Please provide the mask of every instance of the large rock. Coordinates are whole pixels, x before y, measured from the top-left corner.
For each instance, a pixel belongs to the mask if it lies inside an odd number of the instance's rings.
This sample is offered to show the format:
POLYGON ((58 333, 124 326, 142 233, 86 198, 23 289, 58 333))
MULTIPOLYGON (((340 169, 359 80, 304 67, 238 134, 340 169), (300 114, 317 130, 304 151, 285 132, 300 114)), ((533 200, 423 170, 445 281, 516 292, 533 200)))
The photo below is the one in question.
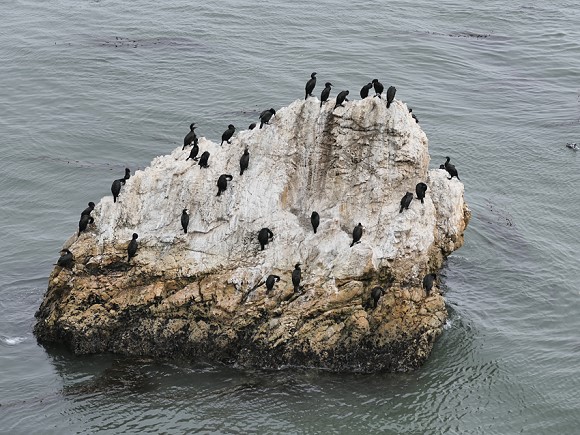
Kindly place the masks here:
POLYGON ((402 102, 395 100, 390 109, 378 98, 350 102, 332 112, 334 101, 320 109, 318 100, 313 98, 279 110, 269 126, 238 133, 231 143, 222 146, 200 137, 200 149, 211 153, 207 170, 186 159, 190 151, 177 148, 169 155, 155 158, 147 169, 136 172, 126 184, 116 205, 110 196, 102 199, 93 212, 95 223, 77 239, 76 234, 65 244, 76 257, 72 270, 56 267, 50 276, 48 290, 38 312, 35 333, 41 342, 64 342, 77 354, 105 352, 210 360, 266 368, 301 365, 344 371, 410 370, 425 362, 447 317, 444 300, 436 287, 428 298, 420 285, 424 274, 439 270, 446 256, 461 246, 470 214, 463 198, 463 184, 439 169, 429 171, 428 139, 402 102), (399 214, 400 198, 422 180, 429 185, 424 204, 414 198, 409 209, 399 214), (290 274, 296 262, 302 263, 302 292, 294 295, 290 274), (138 255, 128 263, 125 250, 133 232, 139 233, 138 255), (262 252, 256 236, 263 226, 271 229, 275 237, 262 252), (217 198, 216 180, 223 172, 234 175, 225 192, 217 198), (374 310, 370 301, 370 290, 379 284, 388 290, 374 310), (360 222, 366 227, 361 242, 350 249, 353 227, 360 222), (239 160, 246 146, 250 152, 249 170, 239 176, 239 160), (268 274, 278 274, 282 279, 267 296, 264 282, 268 274), (181 231, 180 216, 183 208, 190 210, 189 234, 181 231), (314 235, 309 218, 314 209, 321 215, 318 233, 314 235))

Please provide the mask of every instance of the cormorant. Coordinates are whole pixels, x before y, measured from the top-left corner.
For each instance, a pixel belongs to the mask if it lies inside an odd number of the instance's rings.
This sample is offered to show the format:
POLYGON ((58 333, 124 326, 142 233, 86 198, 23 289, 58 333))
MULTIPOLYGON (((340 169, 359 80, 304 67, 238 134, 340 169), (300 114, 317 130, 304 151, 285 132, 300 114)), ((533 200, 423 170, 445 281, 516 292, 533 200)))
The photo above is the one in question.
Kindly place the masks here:
POLYGON ((373 86, 373 83, 369 83, 366 85, 364 85, 360 91, 360 95, 362 99, 363 99, 367 98, 370 90, 373 86))
POLYGON ((316 85, 316 72, 312 72, 310 80, 306 83, 305 90, 305 101, 308 97, 309 96, 313 96, 312 93, 316 85))
POLYGON ((137 241, 138 235, 137 233, 133 233, 132 238, 133 239, 129 242, 127 250, 128 254, 128 259, 127 261, 129 262, 131 258, 135 256, 138 247, 138 243, 137 241))
POLYGON ((416 189, 417 199, 421 200, 422 205, 423 204, 426 191, 427 191, 428 187, 425 183, 421 182, 416 185, 416 189))
POLYGON ((458 180, 460 180, 458 173, 454 165, 449 163, 450 161, 450 157, 446 157, 446 161, 444 165, 444 167, 449 174, 450 176, 450 181, 453 177, 457 177, 458 180))
POLYGON ((185 234, 187 234, 188 227, 189 221, 189 216, 187 212, 187 209, 183 209, 181 217, 181 224, 185 234))
POLYGON ((269 275, 266 280, 266 294, 274 288, 275 283, 280 281, 280 277, 276 275, 269 275))
POLYGON ((264 124, 268 124, 269 126, 269 122, 272 116, 276 115, 276 111, 272 108, 271 109, 263 111, 260 116, 260 121, 261 121, 260 125, 260 129, 262 128, 264 124))
POLYGON ((320 221, 320 219, 319 214, 315 211, 313 211, 311 215, 311 223, 315 234, 317 233, 317 229, 319 225, 320 221))
POLYGON ((350 246, 351 247, 353 247, 355 243, 360 243, 360 240, 363 234, 363 227, 361 223, 359 223, 354 229, 352 235, 353 233, 353 240, 350 246))
POLYGON ((186 161, 190 159, 194 160, 192 161, 196 161, 200 158, 196 157, 199 152, 199 145, 198 147, 197 143, 194 143, 189 155, 186 159, 186 161))
POLYGON ((201 156, 198 163, 200 167, 201 168, 205 168, 209 167, 208 162, 210 155, 209 151, 205 151, 201 156))
POLYGON ((347 97, 347 96, 349 93, 348 89, 344 91, 342 91, 337 95, 335 107, 333 108, 333 112, 336 107, 340 106, 344 107, 342 103, 346 101, 349 101, 347 97))
POLYGON ((230 140, 233 135, 235 132, 235 126, 231 124, 227 126, 229 127, 228 128, 222 135, 222 140, 220 145, 224 145, 223 144, 224 141, 228 143, 229 144, 231 143, 230 140))
POLYGON ((435 273, 425 275, 425 276, 422 283, 427 295, 428 297, 432 289, 434 281, 435 280, 437 275, 435 273))
POLYGON ((384 293, 385 291, 382 287, 378 286, 373 288, 371 292, 371 296, 373 300, 374 305, 373 308, 376 309, 380 298, 384 293))
POLYGON ((80 237, 81 232, 84 232, 91 221, 92 217, 89 215, 82 215, 80 218, 79 223, 79 227, 78 236, 80 237))
POLYGON ((292 273, 292 281, 294 288, 294 293, 299 292, 299 286, 301 279, 301 274, 300 263, 295 264, 295 268, 292 273))
POLYGON ((83 210, 81 214, 81 217, 85 215, 86 215, 90 216, 95 207, 95 203, 93 202, 89 202, 88 205, 88 207, 83 210))
POLYGON ((413 198, 413 194, 409 192, 406 192, 406 193, 400 202, 400 212, 401 214, 405 208, 407 211, 413 198))
POLYGON ((195 123, 190 124, 190 132, 185 136, 182 150, 184 150, 186 146, 189 146, 196 139, 197 139, 196 133, 193 131, 198 127, 195 127, 195 123))
POLYGON ((234 176, 227 174, 222 174, 218 179, 217 184, 218 188, 218 192, 216 196, 220 196, 222 192, 226 190, 227 186, 227 182, 232 180, 234 176))
POLYGON ((256 126, 257 125, 254 121, 254 123, 251 123, 248 128, 249 130, 253 130, 256 126))
POLYGON ((260 244, 261 248, 261 250, 264 250, 264 248, 274 236, 270 229, 266 228, 262 228, 259 232, 258 236, 258 240, 260 244))
POLYGON ((71 268, 72 267, 73 259, 73 254, 67 249, 63 249, 59 258, 57 261, 57 265, 61 267, 67 268, 71 268))
POLYGON ((373 82, 374 89, 376 93, 375 97, 376 96, 379 96, 377 97, 381 98, 381 94, 383 93, 384 87, 382 83, 380 83, 378 79, 373 79, 372 84, 373 82))
POLYGON ((320 107, 322 107, 322 104, 328 100, 331 89, 332 84, 330 82, 326 82, 328 83, 325 83, 325 87, 322 91, 321 96, 321 100, 320 107))
POLYGON ((395 96, 396 92, 396 88, 394 86, 390 86, 387 91, 387 106, 385 107, 389 108, 391 103, 394 101, 395 96))
POLYGON ((243 172, 248 168, 249 162, 249 152, 247 148, 244 151, 244 152, 240 159, 240 175, 243 175, 243 172))

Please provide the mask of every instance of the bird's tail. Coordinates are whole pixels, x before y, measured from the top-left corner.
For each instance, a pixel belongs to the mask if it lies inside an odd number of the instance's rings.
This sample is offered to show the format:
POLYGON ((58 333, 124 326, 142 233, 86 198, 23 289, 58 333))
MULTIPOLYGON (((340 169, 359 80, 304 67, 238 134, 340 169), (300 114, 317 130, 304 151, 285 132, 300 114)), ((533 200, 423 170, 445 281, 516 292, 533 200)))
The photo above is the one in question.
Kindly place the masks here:
POLYGON ((390 106, 391 102, 387 102, 387 106, 386 104, 387 109, 391 107, 390 106))
POLYGON ((306 90, 305 95, 305 101, 308 97, 308 93, 306 90))
POLYGON ((425 199, 421 198, 421 203, 424 204, 424 200, 425 199))
POLYGON ((242 168, 240 171, 240 175, 243 175, 244 170, 242 168))
POLYGON ((400 209, 399 213, 402 213, 404 208, 404 206, 401 206, 400 209))
POLYGON ((314 228, 314 232, 316 235, 317 231, 317 228, 314 228))
POLYGON ((264 124, 263 120, 262 122, 261 120, 260 127, 259 127, 261 130, 264 124))
POLYGON ((187 228, 184 229, 184 234, 187 234, 187 228))
POLYGON ((118 197, 114 196, 114 203, 116 203, 117 198, 118 197))
POLYGON ((353 247, 354 243, 355 243, 354 240, 353 241, 350 245, 350 247, 353 247))
POLYGON ((218 189, 218 192, 216 196, 220 196, 221 194, 221 190, 218 189))

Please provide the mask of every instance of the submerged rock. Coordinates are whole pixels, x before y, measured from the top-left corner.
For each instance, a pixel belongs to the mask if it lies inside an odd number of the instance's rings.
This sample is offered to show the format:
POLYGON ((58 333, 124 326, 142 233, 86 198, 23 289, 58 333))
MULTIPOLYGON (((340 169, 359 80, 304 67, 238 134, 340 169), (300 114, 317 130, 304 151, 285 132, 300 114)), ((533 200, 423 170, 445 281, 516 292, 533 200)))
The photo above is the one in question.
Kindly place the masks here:
POLYGON ((37 314, 36 335, 41 343, 63 342, 78 354, 106 352, 135 355, 201 359, 262 368, 278 368, 290 365, 312 366, 339 371, 395 371, 415 369, 426 360, 447 316, 444 300, 435 286, 427 298, 422 288, 423 275, 439 270, 446 256, 461 246, 470 214, 463 197, 463 184, 439 169, 429 171, 428 139, 402 102, 395 100, 388 111, 383 101, 373 98, 351 102, 332 111, 332 103, 321 108, 317 99, 300 100, 276 112, 268 128, 243 131, 233 137, 231 146, 199 138, 199 150, 211 152, 210 168, 202 169, 186 160, 189 150, 176 149, 169 155, 156 157, 149 167, 129 178, 116 205, 111 197, 103 198, 93 211, 96 224, 64 245, 74 253, 75 263, 71 270, 56 267, 50 276, 47 293, 37 314), (253 157, 243 176, 235 176, 221 196, 216 197, 215 184, 221 173, 235 173, 240 156, 247 147, 253 157), (424 203, 413 199, 408 210, 399 214, 400 198, 420 181, 429 185, 424 203), (127 244, 134 232, 139 234, 139 250, 129 265, 126 260, 127 244), (301 293, 293 292, 291 275, 296 263, 302 263, 301 293), (262 252, 256 235, 266 226, 275 236, 262 252), (360 221, 365 228, 361 241, 350 248, 353 229, 360 221), (273 273, 282 280, 266 295, 265 278, 273 273), (370 293, 376 285, 386 289, 375 309, 370 293), (183 209, 189 209, 189 233, 182 232, 180 218, 183 209), (316 235, 312 230, 310 216, 315 209, 321 219, 316 235))

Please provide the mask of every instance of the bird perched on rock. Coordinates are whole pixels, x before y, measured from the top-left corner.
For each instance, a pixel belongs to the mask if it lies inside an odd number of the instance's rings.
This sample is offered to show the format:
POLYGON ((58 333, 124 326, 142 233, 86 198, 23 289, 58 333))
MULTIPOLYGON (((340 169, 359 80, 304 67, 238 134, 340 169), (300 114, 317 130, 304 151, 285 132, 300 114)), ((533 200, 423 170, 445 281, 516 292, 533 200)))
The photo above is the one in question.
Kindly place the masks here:
POLYGON ((261 113, 260 118, 261 123, 260 124, 260 129, 262 128, 264 124, 269 124, 270 119, 276 114, 276 111, 272 108, 267 110, 266 110, 261 113))
MULTIPOLYGON (((89 202, 88 205, 88 207, 84 209, 81 213, 81 217, 85 215, 86 215, 90 216, 95 207, 95 203, 93 202, 89 202)), ((91 219, 92 221, 92 216, 91 219)))
POLYGON ((313 96, 313 94, 312 93, 316 85, 316 72, 311 73, 311 77, 307 82, 305 88, 305 101, 308 97, 309 96, 313 96))
POLYGON ((424 198, 428 187, 425 183, 421 182, 416 185, 416 189, 417 199, 419 199, 423 205, 424 202, 424 198))
POLYGON ((372 307, 376 309, 378 305, 378 302, 380 298, 385 292, 385 290, 381 287, 379 286, 372 288, 371 295, 374 305, 372 307))
POLYGON ((280 281, 280 277, 276 275, 272 275, 272 274, 268 276, 266 280, 266 293, 269 293, 273 288, 275 284, 275 283, 280 281))
POLYGON ((317 233, 317 229, 319 225, 320 221, 320 219, 319 214, 315 211, 313 211, 311 215, 311 223, 315 234, 317 233))
POLYGON ((228 128, 222 135, 222 140, 220 145, 224 145, 223 144, 224 141, 228 143, 229 144, 231 143, 230 140, 235 132, 235 126, 231 124, 227 126, 229 127, 228 128))
POLYGON ((299 292, 299 286, 301 279, 301 274, 300 263, 295 264, 295 268, 292 273, 292 281, 295 293, 299 292))
POLYGON ((228 174, 222 174, 218 179, 217 184, 218 188, 218 192, 216 196, 220 196, 222 192, 224 192, 227 188, 227 182, 233 180, 233 176, 228 174))
POLYGON ((437 275, 435 273, 425 275, 425 276, 422 283, 427 295, 428 297, 432 289, 434 281, 435 280, 437 275))
POLYGON ((249 130, 253 130, 256 126, 257 125, 254 121, 254 123, 251 123, 248 128, 249 130))
POLYGON ((405 208, 407 211, 413 198, 413 194, 409 192, 406 192, 406 193, 403 197, 400 202, 400 212, 398 213, 402 213, 405 208))
POLYGON ((259 232, 258 236, 258 240, 260 244, 261 248, 262 252, 263 251, 265 247, 273 237, 274 236, 270 229, 266 228, 262 228, 259 232))
POLYGON ((187 234, 189 222, 189 216, 187 212, 187 209, 183 209, 181 217, 181 224, 185 234, 187 234))
POLYGON ((379 96, 377 97, 381 98, 381 94, 383 93, 384 87, 382 83, 380 83, 378 79, 373 79, 373 81, 372 81, 376 95, 374 96, 379 96))
POLYGON ((373 87, 373 83, 368 83, 361 88, 360 93, 361 98, 364 99, 368 97, 370 89, 373 87))
POLYGON ((64 268, 71 268, 73 264, 73 255, 71 251, 67 249, 63 249, 60 253, 61 254, 58 260, 57 261, 57 265, 64 268))
POLYGON ((391 104, 394 100, 396 92, 396 88, 394 86, 390 86, 387 91, 387 106, 385 107, 389 108, 391 104))
POLYGON ((449 173, 450 177, 449 179, 451 180, 454 176, 455 177, 459 180, 460 180, 458 173, 454 165, 452 164, 450 164, 450 157, 446 157, 446 161, 444 165, 445 170, 449 173))
POLYGON ((325 87, 322 91, 321 94, 321 98, 320 107, 322 107, 323 103, 324 103, 328 100, 331 90, 332 85, 330 82, 326 82, 328 83, 325 83, 325 87))
POLYGON ((138 242, 137 241, 138 235, 137 233, 133 233, 132 238, 133 239, 129 242, 127 250, 128 254, 128 263, 131 259, 131 258, 135 256, 137 251, 138 246, 138 242))
POLYGON ((205 151, 201 156, 198 163, 200 167, 201 168, 205 168, 209 167, 208 162, 210 155, 209 151, 205 151))
POLYGON ((344 91, 342 91, 337 95, 335 107, 334 106, 333 111, 339 106, 344 107, 342 102, 349 101, 347 97, 349 93, 348 89, 344 91))
POLYGON ((186 146, 188 146, 195 141, 197 141, 197 137, 195 132, 194 130, 198 127, 195 127, 195 123, 191 123, 193 124, 190 124, 190 130, 187 134, 184 139, 182 150, 184 150, 186 146))
POLYGON ((351 247, 353 247, 355 243, 360 243, 360 240, 363 234, 363 227, 361 223, 357 223, 359 224, 353 229, 353 240, 350 246, 351 247))
POLYGON ((81 232, 84 232, 89 224, 93 218, 89 215, 82 215, 80 218, 79 222, 79 226, 78 235, 80 237, 81 232))
POLYGON ((243 172, 248 168, 249 162, 249 152, 247 147, 244 151, 244 152, 240 159, 240 175, 243 175, 243 172))
POLYGON ((199 147, 197 143, 194 143, 189 155, 186 159, 186 161, 190 159, 194 160, 192 161, 197 161, 199 158, 197 156, 199 152, 199 147))
POLYGON ((120 192, 122 184, 123 186, 130 177, 130 169, 126 167, 125 172, 125 176, 121 179, 114 180, 111 187, 111 191, 113 195, 115 204, 120 192))
POLYGON ((412 108, 409 108, 408 110, 412 117, 415 121, 417 123, 419 123, 418 119, 414 113, 411 112, 413 112, 412 108))

